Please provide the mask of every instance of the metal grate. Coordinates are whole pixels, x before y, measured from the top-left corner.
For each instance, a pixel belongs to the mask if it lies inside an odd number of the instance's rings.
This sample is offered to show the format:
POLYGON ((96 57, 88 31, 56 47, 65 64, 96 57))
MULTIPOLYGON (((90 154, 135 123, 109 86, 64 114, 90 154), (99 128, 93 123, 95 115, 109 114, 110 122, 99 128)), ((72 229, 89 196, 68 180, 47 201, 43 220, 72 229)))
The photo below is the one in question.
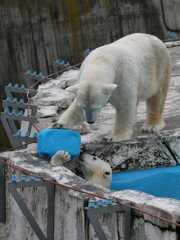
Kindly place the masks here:
POLYGON ((36 135, 34 130, 33 132, 33 124, 37 123, 37 119, 36 115, 37 111, 37 107, 28 103, 29 102, 25 102, 27 98, 27 95, 33 96, 36 94, 36 90, 32 89, 28 89, 23 85, 21 85, 9 83, 5 88, 6 98, 3 102, 3 106, 4 110, 1 114, 1 120, 12 146, 14 147, 18 147, 24 145, 28 143, 31 143, 36 141, 36 135), (25 127, 24 126, 23 132, 21 127, 23 122, 25 127))

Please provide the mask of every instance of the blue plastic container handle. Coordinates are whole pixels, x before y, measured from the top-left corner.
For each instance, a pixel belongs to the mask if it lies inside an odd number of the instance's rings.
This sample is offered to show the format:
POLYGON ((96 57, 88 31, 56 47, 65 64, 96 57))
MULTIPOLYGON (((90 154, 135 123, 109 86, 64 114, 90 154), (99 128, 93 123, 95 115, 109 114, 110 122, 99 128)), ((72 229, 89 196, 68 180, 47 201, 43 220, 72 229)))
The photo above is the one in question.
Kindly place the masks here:
POLYGON ((80 152, 80 148, 81 140, 80 133, 76 131, 68 129, 52 129, 48 128, 40 131, 37 138, 37 151, 39 155, 44 156, 52 157, 56 152, 60 150, 68 152, 72 158, 79 156, 80 152))

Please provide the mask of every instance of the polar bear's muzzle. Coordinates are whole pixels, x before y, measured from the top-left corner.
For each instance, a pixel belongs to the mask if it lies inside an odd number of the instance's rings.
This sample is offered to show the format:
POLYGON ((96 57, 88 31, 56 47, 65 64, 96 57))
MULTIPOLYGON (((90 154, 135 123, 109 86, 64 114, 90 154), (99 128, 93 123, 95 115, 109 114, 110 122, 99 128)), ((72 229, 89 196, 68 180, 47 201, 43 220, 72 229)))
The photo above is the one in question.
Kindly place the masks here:
POLYGON ((86 109, 85 108, 85 113, 86 121, 90 124, 92 124, 96 121, 97 117, 97 111, 96 110, 86 109))

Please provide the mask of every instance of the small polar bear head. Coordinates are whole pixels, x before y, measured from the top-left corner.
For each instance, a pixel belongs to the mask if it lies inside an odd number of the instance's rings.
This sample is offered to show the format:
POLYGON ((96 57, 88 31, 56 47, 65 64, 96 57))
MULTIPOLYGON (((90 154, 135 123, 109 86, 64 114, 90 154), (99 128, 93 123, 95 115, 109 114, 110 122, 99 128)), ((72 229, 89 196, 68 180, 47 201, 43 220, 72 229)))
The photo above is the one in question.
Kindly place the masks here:
POLYGON ((112 180, 112 170, 109 164, 106 162, 95 156, 85 153, 84 152, 81 156, 81 161, 80 161, 83 174, 86 180, 96 185, 99 185, 106 188, 110 188, 112 180))
POLYGON ((95 122, 97 117, 97 113, 106 105, 113 91, 117 88, 117 84, 110 84, 90 83, 80 83, 82 84, 77 84, 68 88, 67 90, 76 94, 76 102, 77 104, 81 109, 84 114, 85 121, 91 124, 95 122))

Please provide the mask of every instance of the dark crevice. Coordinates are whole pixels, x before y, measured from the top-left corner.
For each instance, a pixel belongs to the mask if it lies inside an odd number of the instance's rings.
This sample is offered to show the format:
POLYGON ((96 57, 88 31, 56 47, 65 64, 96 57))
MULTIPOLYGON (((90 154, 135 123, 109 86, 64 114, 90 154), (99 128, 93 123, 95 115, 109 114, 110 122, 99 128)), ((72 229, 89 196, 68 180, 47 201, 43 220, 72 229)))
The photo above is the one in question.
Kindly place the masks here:
POLYGON ((168 142, 169 141, 167 141, 164 139, 160 139, 160 140, 162 143, 166 148, 170 154, 172 158, 173 158, 177 165, 179 165, 179 162, 176 155, 172 149, 171 148, 168 142))

